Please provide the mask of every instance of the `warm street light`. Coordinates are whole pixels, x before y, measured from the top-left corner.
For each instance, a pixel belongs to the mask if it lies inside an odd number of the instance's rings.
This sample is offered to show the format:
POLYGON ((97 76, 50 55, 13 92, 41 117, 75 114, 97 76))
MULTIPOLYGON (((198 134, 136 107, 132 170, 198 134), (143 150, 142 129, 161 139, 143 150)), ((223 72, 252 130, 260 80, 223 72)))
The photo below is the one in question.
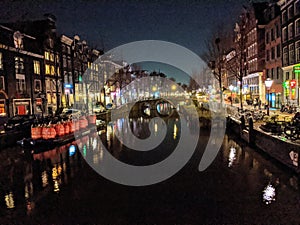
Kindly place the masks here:
POLYGON ((231 92, 231 107, 233 104, 232 92, 234 88, 234 87, 235 86, 231 85, 230 84, 229 89, 231 92))
POLYGON ((267 100, 268 100, 267 105, 267 115, 269 116, 270 101, 270 89, 273 83, 273 80, 271 78, 267 78, 265 81, 265 87, 266 85, 268 95, 267 100))

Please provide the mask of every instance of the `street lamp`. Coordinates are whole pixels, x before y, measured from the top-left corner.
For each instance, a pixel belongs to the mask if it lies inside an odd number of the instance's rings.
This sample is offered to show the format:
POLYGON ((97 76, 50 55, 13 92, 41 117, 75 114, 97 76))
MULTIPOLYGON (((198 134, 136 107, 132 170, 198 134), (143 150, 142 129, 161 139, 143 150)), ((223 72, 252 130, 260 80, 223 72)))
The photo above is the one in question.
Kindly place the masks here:
POLYGON ((268 102, 267 107, 267 115, 269 116, 270 101, 270 89, 273 83, 273 80, 271 78, 267 78, 265 81, 265 85, 267 89, 268 96, 267 98, 268 102))
POLYGON ((234 87, 235 86, 231 85, 230 84, 229 89, 231 92, 231 107, 233 104, 232 92, 234 88, 234 87))

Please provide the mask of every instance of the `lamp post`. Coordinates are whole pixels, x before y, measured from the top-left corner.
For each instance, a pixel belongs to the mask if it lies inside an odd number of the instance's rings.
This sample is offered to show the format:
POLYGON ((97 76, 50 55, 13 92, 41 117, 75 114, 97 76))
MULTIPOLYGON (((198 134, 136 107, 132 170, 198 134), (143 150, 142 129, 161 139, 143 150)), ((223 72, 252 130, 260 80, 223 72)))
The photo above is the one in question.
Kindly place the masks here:
POLYGON ((269 116, 270 101, 270 89, 273 83, 273 80, 271 78, 267 78, 265 81, 265 85, 267 89, 268 96, 267 99, 268 101, 267 104, 268 102, 267 107, 267 115, 269 116))
POLYGON ((235 86, 231 85, 230 84, 229 89, 231 92, 231 107, 233 104, 232 92, 234 88, 234 87, 235 86))

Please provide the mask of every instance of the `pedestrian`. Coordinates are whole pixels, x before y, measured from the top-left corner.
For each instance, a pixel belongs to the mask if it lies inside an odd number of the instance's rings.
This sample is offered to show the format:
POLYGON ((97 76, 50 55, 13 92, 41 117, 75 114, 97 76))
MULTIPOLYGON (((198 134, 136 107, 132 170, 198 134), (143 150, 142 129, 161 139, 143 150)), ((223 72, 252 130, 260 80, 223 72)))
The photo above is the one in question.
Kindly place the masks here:
POLYGON ((253 102, 254 109, 256 109, 257 103, 257 99, 255 98, 253 102))
POLYGON ((259 98, 258 103, 259 110, 261 110, 261 105, 262 103, 260 99, 259 98))

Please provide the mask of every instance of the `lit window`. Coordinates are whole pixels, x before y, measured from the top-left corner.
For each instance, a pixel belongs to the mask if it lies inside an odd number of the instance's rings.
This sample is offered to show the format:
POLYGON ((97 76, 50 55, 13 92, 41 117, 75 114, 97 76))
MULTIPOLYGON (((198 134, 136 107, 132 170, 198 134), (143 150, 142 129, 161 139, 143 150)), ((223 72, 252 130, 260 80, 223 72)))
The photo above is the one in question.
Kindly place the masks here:
POLYGON ((15 48, 19 49, 23 49, 23 36, 24 38, 23 34, 22 34, 18 31, 16 31, 13 35, 15 48))
POLYGON ((51 65, 47 64, 45 66, 45 74, 50 75, 50 66, 51 65))
POLYGON ((39 76, 40 72, 40 62, 36 60, 33 60, 34 68, 34 74, 38 74, 39 76))
POLYGON ((54 59, 54 54, 52 53, 50 53, 50 61, 52 61, 53 63, 54 59))
POLYGON ((2 52, 0 52, 0 69, 3 69, 3 59, 2 52))
POLYGON ((4 77, 2 76, 0 76, 0 90, 5 90, 5 86, 4 77))
POLYGON ((53 65, 51 67, 51 73, 49 74, 54 75, 55 75, 55 69, 53 65))
POLYGON ((46 60, 49 60, 50 58, 50 53, 46 51, 45 50, 44 56, 46 60))
POLYGON ((15 70, 16 74, 20 74, 24 73, 24 62, 23 58, 17 57, 15 57, 15 70))

